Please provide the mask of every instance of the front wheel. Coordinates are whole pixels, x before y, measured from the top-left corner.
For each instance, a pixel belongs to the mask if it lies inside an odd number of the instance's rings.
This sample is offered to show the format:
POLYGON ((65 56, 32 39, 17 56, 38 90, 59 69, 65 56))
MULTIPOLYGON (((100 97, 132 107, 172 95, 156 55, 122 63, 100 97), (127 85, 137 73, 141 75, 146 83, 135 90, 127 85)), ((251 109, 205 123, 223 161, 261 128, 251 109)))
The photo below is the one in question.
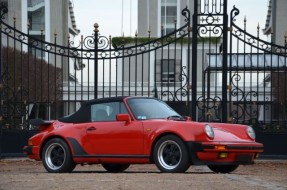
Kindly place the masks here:
POLYGON ((45 168, 48 172, 55 173, 61 173, 70 172, 74 169, 76 165, 73 161, 72 159, 71 152, 67 144, 64 140, 57 138, 48 141, 44 147, 42 153, 42 161, 45 168))
POLYGON ((187 149, 185 145, 182 140, 178 137, 174 135, 168 135, 159 139, 156 143, 154 149, 153 155, 154 161, 159 170, 163 172, 175 173, 179 173, 184 172, 189 168, 190 164, 190 162, 187 149))
POLYGON ((131 164, 102 164, 103 168, 104 168, 109 172, 115 173, 122 172, 127 169, 130 165, 131 164))
POLYGON ((238 165, 208 165, 208 168, 214 172, 217 173, 230 173, 237 169, 240 166, 238 165))

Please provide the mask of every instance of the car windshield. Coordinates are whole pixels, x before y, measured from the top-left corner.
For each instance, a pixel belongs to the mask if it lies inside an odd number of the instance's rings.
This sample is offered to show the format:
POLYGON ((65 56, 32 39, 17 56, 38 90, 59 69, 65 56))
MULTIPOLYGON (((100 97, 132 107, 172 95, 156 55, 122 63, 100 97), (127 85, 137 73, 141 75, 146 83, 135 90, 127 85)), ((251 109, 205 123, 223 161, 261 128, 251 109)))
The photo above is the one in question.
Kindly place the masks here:
POLYGON ((137 120, 143 120, 150 119, 175 118, 182 118, 181 116, 166 104, 163 102, 159 100, 155 99, 151 99, 145 98, 147 99, 133 98, 135 99, 130 99, 128 100, 128 104, 137 120))

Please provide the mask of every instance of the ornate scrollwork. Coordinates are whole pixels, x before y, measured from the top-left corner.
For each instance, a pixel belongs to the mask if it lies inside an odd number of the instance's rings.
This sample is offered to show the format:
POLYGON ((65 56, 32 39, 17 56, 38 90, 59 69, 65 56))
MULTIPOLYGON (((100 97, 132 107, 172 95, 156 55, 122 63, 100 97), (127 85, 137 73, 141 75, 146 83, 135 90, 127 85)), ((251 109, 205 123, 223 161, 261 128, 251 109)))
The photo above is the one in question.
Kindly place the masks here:
POLYGON ((183 9, 181 13, 185 18, 185 20, 184 18, 185 22, 190 23, 190 11, 186 5, 186 8, 183 9))
POLYGON ((51 45, 47 44, 46 46, 45 44, 44 50, 48 52, 50 52, 54 49, 53 48, 51 45))
POLYGON ((221 37, 223 34, 223 28, 220 26, 214 26, 212 29, 213 34, 216 36, 221 37))
POLYGON ((186 68, 186 66, 183 66, 182 69, 181 73, 178 77, 178 79, 182 84, 182 86, 176 90, 175 89, 174 93, 168 90, 163 91, 161 94, 163 97, 171 96, 171 98, 169 98, 169 101, 180 101, 180 98, 178 97, 187 97, 188 95, 187 85, 188 83, 188 77, 186 73, 184 71, 186 68))
POLYGON ((250 45, 254 45, 255 44, 256 46, 256 39, 255 39, 251 37, 247 38, 247 43, 250 45))
POLYGON ((67 49, 62 48, 58 48, 58 50, 57 50, 60 55, 65 55, 67 53, 66 50, 67 49))
MULTIPOLYGON (((207 26, 200 26, 198 29, 198 36, 202 37, 201 36, 202 35, 205 35, 207 34, 209 30, 208 30, 207 26)), ((203 37, 205 36, 202 36, 203 37)))
POLYGON ((126 54, 129 55, 133 55, 135 51, 134 50, 133 48, 130 48, 126 50, 126 54))
POLYGON ((110 42, 109 38, 108 38, 104 36, 99 36, 98 41, 98 49, 102 49, 101 50, 105 49, 109 47, 111 42, 110 42))
POLYGON ((98 54, 98 58, 99 57, 103 59, 107 58, 108 56, 108 52, 99 52, 98 54))
POLYGON ((21 34, 19 35, 18 36, 18 40, 21 42, 25 41, 26 39, 27 41, 27 37, 25 35, 21 34))
POLYGON ((5 15, 7 12, 8 14, 8 9, 6 5, 5 5, 3 1, 0 6, 0 20, 4 20, 5 18, 4 14, 5 15))
POLYGON ((234 6, 233 7, 233 8, 230 13, 231 19, 231 21, 236 21, 235 17, 239 15, 240 13, 239 9, 234 6))
POLYGON ((176 40, 172 37, 174 36, 169 35, 165 37, 165 41, 168 45, 169 44, 175 41, 176 40))
POLYGON ((247 91, 243 90, 237 85, 238 83, 242 78, 236 71, 231 78, 231 82, 233 86, 233 90, 231 91, 231 95, 232 97, 236 97, 236 103, 237 107, 232 110, 231 111, 231 116, 237 120, 238 120, 244 117, 250 117, 250 118, 258 116, 258 112, 257 107, 255 108, 252 107, 253 103, 252 102, 252 98, 257 98, 258 96, 258 92, 251 90, 252 91, 247 91))
POLYGON ((181 87, 175 91, 175 97, 177 101, 181 100, 177 97, 179 96, 180 97, 187 97, 188 95, 187 85, 188 83, 188 77, 186 73, 184 71, 186 68, 186 66, 183 66, 182 68, 182 72, 178 77, 179 81, 182 83, 183 83, 181 87))
POLYGON ((93 51, 90 50, 85 52, 84 51, 83 55, 85 58, 90 59, 94 57, 94 55, 93 51))
POLYGON ((81 45, 87 49, 94 49, 95 47, 95 41, 94 36, 88 36, 86 37, 85 37, 81 43, 83 44, 81 45))
POLYGON ((113 51, 112 55, 115 57, 117 57, 121 56, 121 52, 119 51, 113 51))
POLYGON ((7 36, 8 35, 12 33, 12 29, 11 28, 7 28, 7 27, 3 29, 3 34, 4 32, 7 36))
POLYGON ((217 37, 215 36, 219 37, 223 35, 223 30, 221 26, 208 26, 204 25, 206 26, 200 26, 198 29, 199 33, 198 31, 198 36, 203 38, 207 36, 205 35, 209 35, 209 36, 211 35, 215 37, 217 37))
POLYGON ((167 100, 169 101, 175 101, 175 95, 170 91, 166 91, 168 90, 164 91, 161 93, 162 97, 167 97, 171 96, 172 97, 167 100))
POLYGON ((211 120, 220 120, 220 117, 219 112, 221 109, 221 104, 222 100, 219 96, 209 97, 205 98, 204 96, 200 96, 197 100, 197 107, 201 112, 202 113, 200 118, 198 119, 201 121, 205 121, 206 119, 205 120, 206 116, 210 122, 212 116, 213 119, 211 120))
MULTIPOLYGON (((232 36, 236 38, 246 44, 253 48, 255 48, 264 52, 273 54, 277 54, 279 55, 283 53, 286 53, 286 46, 282 46, 274 44, 275 43, 265 41, 260 39, 258 33, 258 36, 254 36, 239 27, 234 23, 235 19, 233 20, 231 20, 232 30, 232 36)), ((232 11, 231 14, 235 14, 235 16, 238 14, 233 13, 232 11)), ((233 10, 236 11, 237 9, 233 10)))
POLYGON ((160 42, 158 41, 156 41, 152 43, 152 47, 156 49, 159 47, 160 47, 160 42))
POLYGON ((222 101, 220 97, 216 96, 212 98, 211 97, 207 98, 203 97, 205 96, 200 96, 197 100, 197 105, 198 109, 202 110, 207 109, 214 109, 219 110, 220 108, 221 104, 220 102, 222 101))

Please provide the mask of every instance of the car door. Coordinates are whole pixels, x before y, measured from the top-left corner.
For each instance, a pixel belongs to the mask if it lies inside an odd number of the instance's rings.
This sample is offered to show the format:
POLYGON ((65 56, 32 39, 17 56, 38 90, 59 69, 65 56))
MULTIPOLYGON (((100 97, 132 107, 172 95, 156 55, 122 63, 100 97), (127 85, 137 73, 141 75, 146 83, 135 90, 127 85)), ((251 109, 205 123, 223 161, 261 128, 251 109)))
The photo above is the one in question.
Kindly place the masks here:
POLYGON ((121 113, 128 113, 128 112, 123 102, 110 102, 108 103, 104 103, 91 105, 91 119, 92 121, 86 128, 87 143, 85 149, 90 153, 99 156, 114 156, 112 157, 120 156, 118 157, 133 155, 143 155, 143 127, 141 123, 136 121, 128 123, 123 121, 116 121, 116 115, 121 113))

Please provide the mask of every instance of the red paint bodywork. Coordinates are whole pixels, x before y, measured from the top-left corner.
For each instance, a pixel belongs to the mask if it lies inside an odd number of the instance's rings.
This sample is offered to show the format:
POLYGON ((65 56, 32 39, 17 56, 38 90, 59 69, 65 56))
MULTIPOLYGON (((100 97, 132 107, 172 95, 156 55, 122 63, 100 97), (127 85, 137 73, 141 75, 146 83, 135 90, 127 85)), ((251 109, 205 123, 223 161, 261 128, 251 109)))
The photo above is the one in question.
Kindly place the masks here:
POLYGON ((152 155, 153 147, 156 141, 161 137, 168 134, 173 134, 181 138, 188 148, 190 152, 191 164, 196 164, 237 163, 239 156, 247 156, 251 157, 253 161, 263 149, 263 145, 250 138, 246 132, 247 126, 234 124, 210 123, 208 124, 213 127, 215 135, 214 139, 210 139, 206 134, 204 130, 206 123, 199 123, 188 120, 184 121, 165 119, 137 120, 131 113, 126 101, 129 97, 123 99, 130 113, 130 118, 125 114, 121 114, 117 115, 117 121, 77 123, 65 123, 55 120, 51 124, 40 127, 42 131, 29 139, 28 146, 24 147, 24 151, 30 159, 41 160, 41 152, 43 147, 48 140, 56 137, 64 139, 69 146, 73 155, 74 163, 153 163, 152 155), (70 139, 76 140, 86 155, 79 155, 75 147, 70 139), (228 153, 228 158, 219 158, 219 153, 228 153), (194 144, 198 145, 195 149, 194 144))

